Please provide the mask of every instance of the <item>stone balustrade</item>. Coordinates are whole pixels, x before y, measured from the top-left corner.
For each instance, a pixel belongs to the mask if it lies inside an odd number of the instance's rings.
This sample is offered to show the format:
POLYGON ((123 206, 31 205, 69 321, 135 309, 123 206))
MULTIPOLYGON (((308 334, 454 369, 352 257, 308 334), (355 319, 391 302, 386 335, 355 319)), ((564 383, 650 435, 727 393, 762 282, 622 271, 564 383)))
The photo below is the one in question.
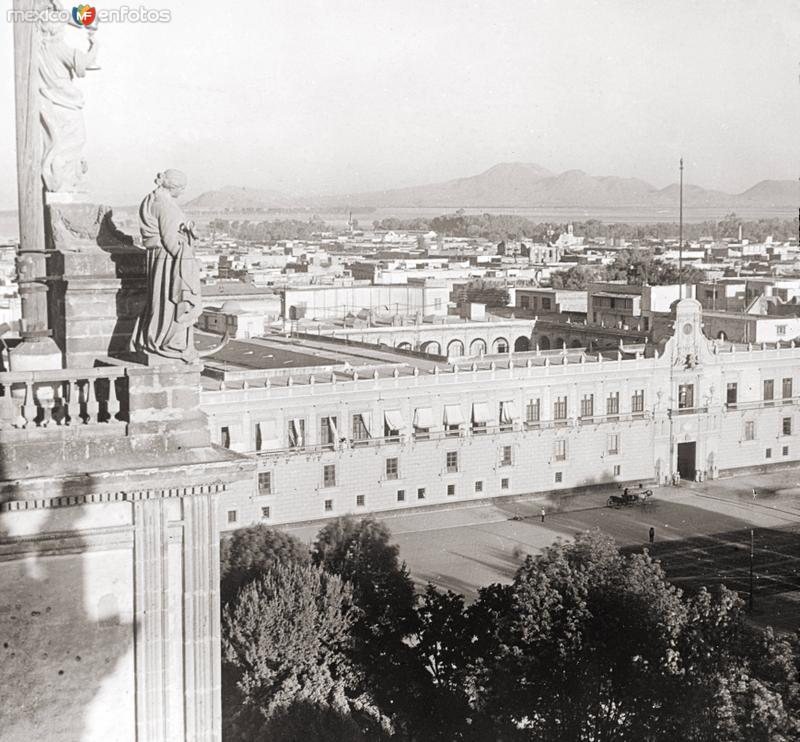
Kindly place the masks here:
POLYGON ((128 418, 128 380, 125 367, 112 366, 91 369, 0 373, 0 428, 6 429, 13 428, 22 429, 124 424, 128 418))

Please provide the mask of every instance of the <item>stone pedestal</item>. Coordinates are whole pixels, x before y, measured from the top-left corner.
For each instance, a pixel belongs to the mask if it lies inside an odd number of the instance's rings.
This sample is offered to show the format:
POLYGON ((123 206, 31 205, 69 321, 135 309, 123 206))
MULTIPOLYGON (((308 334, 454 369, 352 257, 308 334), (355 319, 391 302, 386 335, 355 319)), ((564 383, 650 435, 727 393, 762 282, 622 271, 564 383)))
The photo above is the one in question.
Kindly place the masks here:
POLYGON ((48 209, 52 237, 48 252, 49 317, 54 339, 63 352, 66 368, 85 368, 93 366, 97 357, 130 358, 130 340, 146 298, 146 250, 135 245, 132 237, 122 233, 114 227, 111 211, 101 206, 80 205, 66 206, 50 205, 48 209))

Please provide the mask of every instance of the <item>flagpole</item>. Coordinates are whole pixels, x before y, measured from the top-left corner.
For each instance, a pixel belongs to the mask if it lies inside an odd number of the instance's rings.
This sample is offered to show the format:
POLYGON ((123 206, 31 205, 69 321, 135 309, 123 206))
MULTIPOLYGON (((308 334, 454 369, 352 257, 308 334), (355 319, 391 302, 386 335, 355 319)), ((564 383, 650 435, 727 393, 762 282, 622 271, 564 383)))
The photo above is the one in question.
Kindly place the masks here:
POLYGON ((682 299, 682 282, 683 278, 682 273, 683 227, 683 171, 684 167, 683 163, 683 159, 681 156, 679 165, 680 173, 679 202, 679 254, 678 258, 679 276, 679 299, 682 299))

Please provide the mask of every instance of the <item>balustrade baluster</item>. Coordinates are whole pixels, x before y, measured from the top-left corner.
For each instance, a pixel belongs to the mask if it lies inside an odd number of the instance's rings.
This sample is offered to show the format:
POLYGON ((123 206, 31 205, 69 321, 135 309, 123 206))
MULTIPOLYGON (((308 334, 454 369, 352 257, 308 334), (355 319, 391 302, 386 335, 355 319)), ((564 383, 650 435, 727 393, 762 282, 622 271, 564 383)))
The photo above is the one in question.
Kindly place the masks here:
POLYGON ((99 422, 99 414, 100 406, 97 396, 96 381, 92 379, 88 379, 86 385, 86 398, 85 396, 86 404, 87 424, 99 422))
POLYGON ((66 424, 71 425, 78 425, 82 422, 80 412, 80 390, 77 380, 71 379, 65 383, 67 394, 66 407, 67 417, 66 424))
POLYGON ((22 423, 21 427, 25 428, 29 427, 35 427, 35 423, 38 412, 35 397, 35 392, 33 382, 25 381, 24 384, 24 399, 22 407, 22 423))
POLYGON ((37 406, 41 411, 41 420, 39 424, 40 427, 49 427, 54 420, 53 413, 55 405, 55 393, 53 384, 41 384, 37 387, 33 386, 34 393, 37 406))
POLYGON ((108 416, 108 422, 112 422, 116 421, 118 413, 120 412, 120 405, 117 393, 116 384, 117 379, 113 378, 109 378, 109 393, 107 406, 108 416))

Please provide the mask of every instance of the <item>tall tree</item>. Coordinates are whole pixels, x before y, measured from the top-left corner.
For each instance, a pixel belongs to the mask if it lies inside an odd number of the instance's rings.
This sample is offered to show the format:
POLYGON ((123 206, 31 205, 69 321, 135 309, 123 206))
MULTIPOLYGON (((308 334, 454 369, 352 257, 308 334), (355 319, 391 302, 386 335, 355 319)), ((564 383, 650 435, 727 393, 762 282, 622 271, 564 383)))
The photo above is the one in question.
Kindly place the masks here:
POLYGON ((364 728, 381 730, 381 717, 368 696, 361 691, 357 668, 352 665, 349 654, 353 640, 351 631, 360 614, 353 604, 352 588, 337 576, 328 574, 320 567, 291 563, 275 566, 245 586, 224 609, 222 642, 224 671, 231 682, 225 683, 224 703, 227 730, 233 739, 295 740, 297 729, 304 729, 303 739, 309 740, 308 731, 318 728, 321 739, 357 737, 364 728), (331 736, 335 729, 339 737, 331 736))
POLYGON ((355 662, 364 670, 366 687, 372 689, 381 707, 392 716, 407 697, 405 686, 415 669, 406 639, 416 630, 415 597, 414 587, 405 564, 399 561, 399 548, 390 542, 389 528, 373 519, 338 518, 327 525, 319 532, 312 554, 314 563, 352 584, 354 604, 362 611, 353 628, 355 640, 352 655, 355 662))
POLYGON ((220 547, 221 579, 221 601, 223 605, 233 599, 239 590, 249 582, 267 572, 279 564, 306 564, 310 562, 309 550, 300 540, 290 534, 260 524, 238 530, 222 538, 220 547))

